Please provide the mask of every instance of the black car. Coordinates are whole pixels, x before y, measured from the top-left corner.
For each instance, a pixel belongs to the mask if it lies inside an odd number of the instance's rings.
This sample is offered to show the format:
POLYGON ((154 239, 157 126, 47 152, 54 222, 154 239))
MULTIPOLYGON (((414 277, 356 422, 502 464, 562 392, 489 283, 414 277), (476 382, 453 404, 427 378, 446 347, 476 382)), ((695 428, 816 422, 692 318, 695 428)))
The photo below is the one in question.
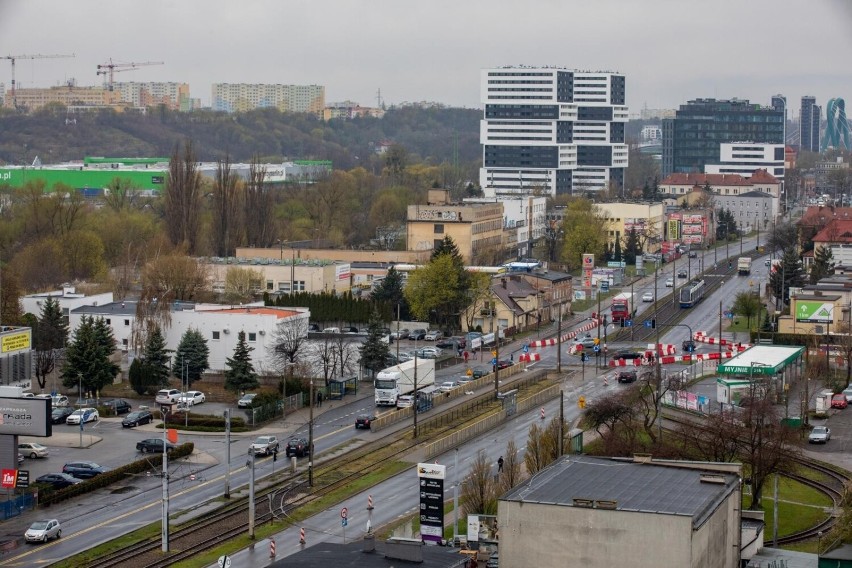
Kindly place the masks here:
POLYGON ((478 379, 487 375, 490 372, 486 368, 481 366, 478 366, 472 369, 472 376, 474 379, 478 379))
POLYGON ((617 379, 619 383, 631 383, 637 381, 637 370, 623 370, 618 373, 617 379))
POLYGON ((680 271, 679 271, 677 275, 679 279, 686 279, 688 276, 687 271, 682 270, 680 271))
POLYGON ((613 360, 631 360, 640 359, 644 356, 640 353, 636 352, 620 352, 613 356, 613 360))
POLYGON ((691 258, 697 258, 698 255, 696 251, 690 251, 688 255, 690 259, 691 258))
MULTIPOLYGON (((143 453, 149 452, 154 453, 163 453, 163 448, 164 440, 161 438, 152 438, 138 441, 135 448, 143 453)), ((171 450, 175 448, 175 445, 165 441, 167 450, 171 450)))
POLYGON ((497 369, 500 370, 507 368, 515 364, 514 363, 513 361, 505 360, 499 360, 496 365, 497 369))
POLYGON ((51 420, 52 424, 64 424, 67 417, 75 411, 75 409, 71 407, 61 407, 52 409, 51 420))
POLYGON ((102 401, 100 406, 106 407, 112 410, 114 414, 119 415, 129 413, 132 409, 131 405, 126 401, 122 399, 114 399, 112 400, 102 401))
POLYGON ((367 414, 360 414, 356 417, 355 426, 356 429, 363 428, 369 429, 372 421, 376 419, 375 415, 367 414))
POLYGON ((88 479, 109 471, 109 469, 94 462, 84 461, 79 461, 77 462, 70 462, 64 465, 62 472, 73 476, 79 479, 88 479))
POLYGON ((285 449, 285 453, 288 458, 294 456, 299 457, 304 457, 310 453, 308 445, 308 441, 304 438, 291 438, 288 442, 285 449))
POLYGON ((36 479, 36 483, 41 483, 51 485, 55 489, 59 489, 80 483, 83 481, 67 473, 51 473, 40 476, 36 479))
POLYGON ((145 410, 130 412, 122 421, 122 427, 128 428, 150 423, 154 420, 153 414, 149 411, 145 410))
POLYGON ((416 329, 411 331, 409 335, 409 339, 417 341, 418 340, 424 340, 426 335, 427 331, 426 329, 416 329))

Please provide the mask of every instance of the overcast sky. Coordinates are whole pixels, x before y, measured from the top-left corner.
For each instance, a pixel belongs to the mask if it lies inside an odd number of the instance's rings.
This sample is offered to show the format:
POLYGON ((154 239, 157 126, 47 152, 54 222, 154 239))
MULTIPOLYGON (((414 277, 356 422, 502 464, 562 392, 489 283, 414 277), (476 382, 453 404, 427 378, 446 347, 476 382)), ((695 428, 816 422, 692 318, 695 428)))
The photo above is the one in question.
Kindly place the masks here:
MULTIPOLYGON (((143 0, 0 0, 0 55, 76 53, 76 59, 18 60, 16 76, 19 87, 47 87, 75 78, 79 86, 100 84, 95 67, 111 58, 117 62, 165 61, 165 65, 116 74, 116 80, 188 82, 193 96, 210 105, 212 82, 314 84, 325 85, 327 102, 350 100, 373 106, 379 89, 386 104, 432 100, 452 106, 480 107, 480 69, 508 65, 548 65, 580 69, 613 70, 626 74, 628 103, 633 114, 643 108, 674 108, 693 97, 746 98, 765 105, 776 92, 786 95, 791 114, 797 114, 801 95, 812 94, 824 108, 828 98, 839 96, 852 100, 852 2, 845 0, 515 0, 302 0, 143 0)), ((0 60, 0 81, 10 88, 11 65, 0 60)))

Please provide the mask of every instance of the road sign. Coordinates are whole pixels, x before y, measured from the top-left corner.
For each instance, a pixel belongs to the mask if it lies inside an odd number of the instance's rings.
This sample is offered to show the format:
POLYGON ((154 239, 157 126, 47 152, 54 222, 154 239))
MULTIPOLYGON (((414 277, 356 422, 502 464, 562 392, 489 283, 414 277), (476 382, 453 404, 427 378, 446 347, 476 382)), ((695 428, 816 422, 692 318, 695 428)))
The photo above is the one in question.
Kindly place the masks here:
POLYGON ((492 358, 491 363, 492 366, 497 364, 497 360, 496 358, 492 358))
POLYGON ((18 474, 16 482, 16 488, 29 488, 29 470, 18 470, 18 474))
POLYGON ((527 344, 526 343, 523 347, 523 351, 524 353, 528 353, 529 351, 529 345, 527 344))
POLYGON ((221 568, 230 568, 231 564, 231 560, 230 560, 229 556, 225 555, 219 557, 218 562, 218 566, 221 568))
POLYGON ((585 408, 586 404, 586 400, 584 396, 580 396, 578 399, 578 405, 581 409, 585 408))
POLYGON ((647 328, 651 328, 653 327, 652 322, 652 320, 644 320, 643 325, 647 328))
POLYGON ((588 361, 589 357, 590 356, 586 353, 582 353, 581 356, 581 361, 585 362, 588 361))
POLYGON ((631 319, 628 319, 624 320, 624 326, 627 327, 632 327, 633 325, 633 320, 631 319))
POLYGON ((593 351, 597 353, 600 352, 600 347, 599 345, 595 345, 593 348, 593 351))
POLYGON ((341 519, 341 525, 342 527, 346 527, 348 525, 348 521, 346 518, 342 518, 344 519, 341 519))
POLYGON ((346 519, 348 514, 348 509, 345 507, 343 507, 340 512, 340 515, 342 519, 346 519))

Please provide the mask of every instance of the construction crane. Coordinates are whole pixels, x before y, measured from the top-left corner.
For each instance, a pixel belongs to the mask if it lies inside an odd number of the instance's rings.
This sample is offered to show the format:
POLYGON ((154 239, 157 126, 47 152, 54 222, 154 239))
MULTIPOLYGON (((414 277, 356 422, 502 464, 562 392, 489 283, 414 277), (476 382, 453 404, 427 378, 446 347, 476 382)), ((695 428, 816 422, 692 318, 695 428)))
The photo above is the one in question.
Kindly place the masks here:
POLYGON ((18 55, 0 56, 0 58, 10 60, 11 62, 11 95, 14 108, 17 108, 16 95, 15 63, 19 59, 44 59, 67 58, 74 58, 76 54, 56 54, 50 55, 37 54, 33 55, 18 55))
POLYGON ((97 75, 108 75, 108 79, 107 83, 109 91, 113 91, 114 80, 113 79, 114 72, 133 71, 142 66, 159 65, 163 65, 165 62, 146 62, 114 63, 111 58, 108 63, 97 65, 97 75))

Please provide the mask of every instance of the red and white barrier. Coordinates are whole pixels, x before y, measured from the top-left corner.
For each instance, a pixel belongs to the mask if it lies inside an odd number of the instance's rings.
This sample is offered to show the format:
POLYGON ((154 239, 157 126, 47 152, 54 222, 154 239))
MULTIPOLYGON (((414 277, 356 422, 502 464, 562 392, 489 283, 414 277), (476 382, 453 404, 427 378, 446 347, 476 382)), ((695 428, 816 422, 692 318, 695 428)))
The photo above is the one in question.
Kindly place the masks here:
POLYGON ((743 351, 751 347, 751 344, 745 344, 725 339, 721 339, 714 337, 707 336, 705 331, 694 332, 693 340, 699 342, 714 345, 730 346, 739 351, 743 351))
POLYGON ((656 350, 656 352, 665 355, 674 355, 677 351, 677 346, 670 344, 648 344, 647 350, 652 351, 656 350))
POLYGON ((569 332, 558 339, 556 338, 537 340, 530 342, 529 347, 535 348, 540 347, 553 346, 559 344, 561 338, 561 342, 565 342, 570 340, 577 336, 578 334, 592 329, 598 326, 598 320, 592 319, 590 322, 573 331, 569 332))
POLYGON ((541 353, 523 353, 519 355, 518 360, 520 362, 533 362, 541 360, 541 353))
MULTIPOLYGON (((664 356, 660 358, 660 364, 664 365, 676 363, 712 360, 729 359, 738 354, 734 351, 727 351, 721 353, 717 352, 697 354, 674 355, 664 356)), ((652 365, 656 363, 653 358, 644 357, 635 359, 622 359, 612 360, 608 363, 610 367, 620 367, 633 366, 652 365)))

